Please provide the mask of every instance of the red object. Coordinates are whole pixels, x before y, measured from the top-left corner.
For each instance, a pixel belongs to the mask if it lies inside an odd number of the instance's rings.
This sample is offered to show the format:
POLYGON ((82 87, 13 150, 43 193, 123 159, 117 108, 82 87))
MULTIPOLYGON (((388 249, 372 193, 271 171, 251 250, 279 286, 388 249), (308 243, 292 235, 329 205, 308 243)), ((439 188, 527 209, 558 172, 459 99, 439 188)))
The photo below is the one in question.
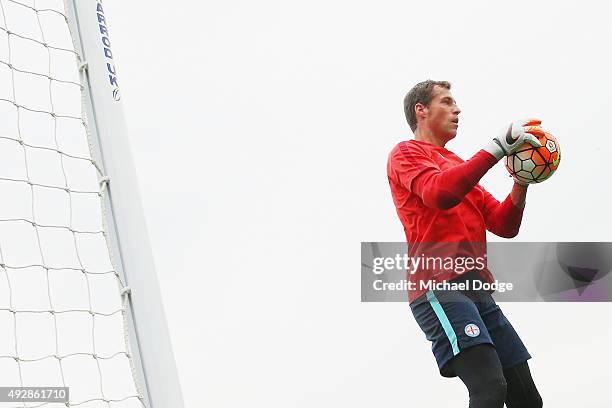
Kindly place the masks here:
MULTIPOLYGON (((499 236, 509 238, 516 235, 520 226, 523 210, 513 205, 509 195, 501 204, 477 182, 498 161, 489 153, 482 149, 466 162, 446 148, 415 140, 410 140, 398 144, 390 153, 387 170, 392 196, 408 242, 408 254, 410 258, 427 257, 456 258, 465 257, 486 257, 486 229, 499 236)), ((427 291, 420 283, 428 281, 439 282, 452 280, 461 276, 454 270, 436 270, 422 268, 411 271, 409 281, 415 282, 413 290, 409 290, 409 303, 427 291)), ((493 282, 492 274, 485 266, 481 271, 481 276, 485 282, 493 282)))

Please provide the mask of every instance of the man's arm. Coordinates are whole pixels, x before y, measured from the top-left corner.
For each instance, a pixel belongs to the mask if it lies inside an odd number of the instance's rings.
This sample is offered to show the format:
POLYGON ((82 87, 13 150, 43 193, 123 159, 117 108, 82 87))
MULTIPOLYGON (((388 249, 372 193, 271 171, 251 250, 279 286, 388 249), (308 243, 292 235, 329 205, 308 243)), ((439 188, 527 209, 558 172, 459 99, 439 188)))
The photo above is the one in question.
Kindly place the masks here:
MULTIPOLYGON (((459 204, 490 168, 506 155, 510 155, 524 143, 529 143, 535 146, 542 146, 534 135, 543 134, 539 120, 533 119, 510 123, 509 127, 501 132, 483 149, 478 152, 469 160, 457 166, 443 171, 419 148, 402 144, 392 152, 388 166, 389 180, 396 180, 410 191, 418 195, 428 207, 444 210, 449 209, 459 204)), ((516 194, 517 202, 521 202, 521 195, 519 190, 516 194)))
POLYGON ((484 204, 483 213, 488 230, 499 237, 510 238, 515 237, 518 233, 520 228, 527 191, 527 187, 515 182, 511 191, 502 204, 483 188, 484 196, 484 204))
MULTIPOLYGON (((529 143, 535 146, 542 146, 536 136, 544 133, 539 126, 541 122, 535 118, 511 123, 509 127, 501 132, 487 145, 469 160, 455 167, 442 171, 425 155, 417 149, 400 144, 400 150, 404 157, 396 160, 397 164, 403 162, 410 171, 404 172, 400 168, 396 173, 406 188, 419 196, 427 206, 442 210, 446 210, 458 205, 491 167, 503 157, 511 154, 519 148, 524 143, 529 143)), ((521 193, 517 190, 515 197, 520 206, 521 200, 521 193)))
POLYGON ((527 189, 528 185, 525 185, 515 182, 511 191, 510 196, 512 201, 515 206, 521 209, 525 208, 527 189))
POLYGON ((409 189, 421 198, 428 207, 446 210, 458 205, 463 199, 475 186, 488 170, 499 161, 492 155, 484 150, 481 150, 470 159, 459 165, 445 170, 441 170, 431 167, 416 176, 410 186, 409 189))

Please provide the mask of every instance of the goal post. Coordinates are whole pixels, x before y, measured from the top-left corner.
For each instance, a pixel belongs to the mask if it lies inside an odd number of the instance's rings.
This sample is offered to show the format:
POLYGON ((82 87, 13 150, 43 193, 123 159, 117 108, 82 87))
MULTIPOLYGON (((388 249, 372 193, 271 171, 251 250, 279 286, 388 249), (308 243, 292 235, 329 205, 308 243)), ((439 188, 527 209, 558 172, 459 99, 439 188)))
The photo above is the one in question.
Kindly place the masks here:
POLYGON ((142 208, 136 174, 127 135, 127 127, 120 100, 119 82, 104 7, 101 0, 64 0, 68 22, 76 50, 80 60, 80 73, 83 86, 83 106, 87 119, 92 158, 98 163, 102 171, 101 184, 107 189, 103 199, 107 234, 113 264, 129 289, 126 307, 130 345, 135 376, 146 405, 152 408, 182 408, 184 405, 150 245, 142 208))

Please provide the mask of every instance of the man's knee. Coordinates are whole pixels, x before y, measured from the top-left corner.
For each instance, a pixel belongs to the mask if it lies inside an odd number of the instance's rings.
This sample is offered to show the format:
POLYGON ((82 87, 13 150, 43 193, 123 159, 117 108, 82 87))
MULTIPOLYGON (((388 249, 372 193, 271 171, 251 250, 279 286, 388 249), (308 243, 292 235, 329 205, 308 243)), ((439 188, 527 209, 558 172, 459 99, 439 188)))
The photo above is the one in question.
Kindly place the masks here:
POLYGON ((481 407, 502 408, 506 399, 507 391, 507 384, 504 378, 490 378, 476 390, 470 394, 470 407, 481 407))
POLYGON ((506 403, 507 408, 542 408, 543 404, 542 399, 535 385, 528 366, 527 362, 511 368, 504 371, 504 375, 508 383, 508 387, 506 403))
POLYGON ((534 395, 530 395, 526 399, 519 401, 514 402, 506 401, 507 408, 543 408, 543 402, 541 396, 537 393, 534 395))

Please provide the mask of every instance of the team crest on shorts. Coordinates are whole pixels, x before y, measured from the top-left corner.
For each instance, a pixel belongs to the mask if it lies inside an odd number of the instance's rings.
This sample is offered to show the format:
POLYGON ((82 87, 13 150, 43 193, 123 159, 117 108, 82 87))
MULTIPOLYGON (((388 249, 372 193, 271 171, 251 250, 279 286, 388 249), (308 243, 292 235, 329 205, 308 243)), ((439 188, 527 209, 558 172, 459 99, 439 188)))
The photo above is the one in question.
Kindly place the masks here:
POLYGON ((465 334, 470 337, 476 337, 480 334, 480 330, 478 326, 475 324, 471 323, 467 325, 466 325, 464 329, 465 334))

